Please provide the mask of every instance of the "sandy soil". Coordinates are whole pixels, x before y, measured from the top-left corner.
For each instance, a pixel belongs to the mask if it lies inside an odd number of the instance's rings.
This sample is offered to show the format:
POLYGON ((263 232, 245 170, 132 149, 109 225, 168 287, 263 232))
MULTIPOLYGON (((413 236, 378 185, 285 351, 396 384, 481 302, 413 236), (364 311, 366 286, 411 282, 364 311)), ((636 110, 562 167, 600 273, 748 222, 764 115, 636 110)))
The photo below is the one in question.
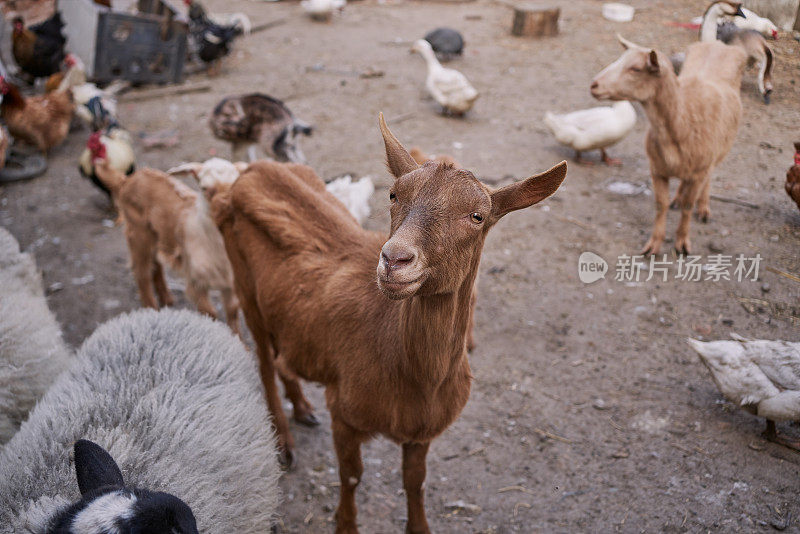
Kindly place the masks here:
MULTIPOLYGON (((635 531, 760 531, 783 525, 790 516, 790 530, 797 531, 800 456, 760 438, 763 422, 724 402, 701 363, 684 341, 686 337, 725 338, 732 332, 757 338, 800 340, 800 285, 764 267, 799 274, 800 214, 782 189, 800 122, 800 44, 787 36, 774 44, 777 61, 773 104, 760 103, 750 70, 741 88, 745 113, 735 146, 714 174, 713 194, 754 203, 755 208, 714 201, 709 224, 693 223, 692 234, 696 254, 763 256, 758 281, 643 281, 628 284, 613 280, 616 257, 637 252, 649 236, 653 212, 643 140, 648 124, 641 112, 634 132, 610 152, 625 162, 621 168, 571 166, 565 184, 553 198, 534 208, 508 216, 488 237, 481 267, 476 333, 479 345, 470 358, 475 378, 471 398, 460 418, 431 446, 427 484, 427 512, 434 532, 635 531), (607 278, 588 286, 578 281, 577 257, 589 249, 611 263, 607 278), (625 197, 606 189, 615 180, 643 186, 640 194, 625 197)), ((509 37, 510 9, 487 0, 465 3, 355 1, 329 25, 304 19, 297 4, 207 0, 208 8, 246 11, 256 24, 284 17, 287 23, 240 40, 209 92, 120 105, 121 120, 133 133, 175 129, 181 141, 172 149, 139 150, 139 164, 165 169, 183 161, 229 154, 229 146, 212 138, 206 123, 211 108, 223 95, 259 89, 285 100, 298 116, 315 125, 315 134, 303 146, 311 164, 323 178, 347 172, 373 175, 377 187, 368 228, 386 230, 389 177, 385 171, 376 114, 383 110, 395 134, 405 143, 449 154, 495 185, 538 172, 573 154, 555 143, 540 121, 543 113, 594 106, 587 87, 592 76, 621 53, 614 33, 674 53, 696 39, 693 31, 667 26, 665 21, 686 21, 703 10, 704 1, 636 0, 640 10, 633 24, 612 23, 601 18, 599 0, 562 1, 561 35, 553 39, 527 40, 509 37), (463 71, 483 94, 466 120, 442 118, 425 94, 423 61, 408 54, 408 43, 439 24, 460 28, 468 41, 465 56, 451 65, 463 71), (386 74, 365 80, 357 74, 370 68, 386 74)), ((36 257, 50 291, 49 299, 70 343, 77 346, 101 322, 139 306, 121 229, 114 226, 103 196, 79 175, 75 164, 89 132, 77 129, 51 156, 49 172, 36 180, 0 187, 0 219, 36 257)), ((321 388, 307 386, 324 425, 312 430, 294 425, 299 465, 281 480, 285 498, 277 530, 284 532, 331 532, 338 478, 321 388)), ((365 472, 358 496, 362 532, 398 532, 405 526, 399 448, 379 438, 363 448, 365 472)), ((678 213, 669 215, 668 236, 674 236, 678 213)), ((784 424, 783 431, 798 436, 800 427, 784 424)), ((187 305, 175 281, 181 307, 187 305)))

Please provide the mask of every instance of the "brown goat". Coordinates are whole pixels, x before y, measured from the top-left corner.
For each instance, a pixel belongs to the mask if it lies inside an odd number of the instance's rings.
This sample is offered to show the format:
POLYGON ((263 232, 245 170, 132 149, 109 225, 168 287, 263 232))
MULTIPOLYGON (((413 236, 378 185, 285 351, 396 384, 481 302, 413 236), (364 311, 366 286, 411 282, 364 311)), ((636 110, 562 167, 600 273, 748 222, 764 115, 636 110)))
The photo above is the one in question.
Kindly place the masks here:
POLYGON ((725 45, 717 41, 690 45, 680 76, 676 76, 669 59, 660 52, 634 44, 619 36, 626 53, 598 74, 591 84, 592 95, 599 100, 635 100, 641 102, 651 124, 646 139, 646 151, 649 159, 656 204, 656 216, 652 236, 643 249, 642 254, 658 254, 664 239, 667 213, 669 205, 669 177, 678 177, 681 181, 676 200, 682 211, 675 242, 677 253, 688 254, 691 247, 689 235, 691 213, 696 202, 698 216, 706 222, 710 214, 709 203, 712 171, 726 156, 735 140, 742 109, 738 91, 747 55, 739 48, 725 45))
MULTIPOLYGON (((261 161, 250 166, 232 186, 221 185, 212 201, 212 211, 223 235, 248 326, 256 342, 267 399, 286 461, 292 461, 293 440, 276 389, 275 370, 325 384, 341 481, 339 505, 336 512, 337 532, 357 532, 355 492, 363 471, 359 446, 375 435, 383 435, 403 446, 403 480, 408 506, 407 532, 429 532, 422 499, 429 443, 456 419, 469 397, 471 374, 465 350, 471 296, 487 231, 506 213, 533 205, 554 193, 566 175, 566 161, 543 173, 492 192, 468 171, 434 161, 419 166, 386 127, 381 115, 380 123, 386 149, 388 167, 396 179, 390 191, 391 232, 389 236, 363 230, 311 169, 301 165, 261 161)), ((286 391, 296 408, 310 408, 298 387, 286 391)))
POLYGON ((167 264, 187 280, 187 295, 201 313, 217 318, 216 310, 209 299, 209 289, 221 290, 227 323, 234 333, 239 333, 238 313, 239 305, 233 287, 232 271, 221 237, 208 212, 208 205, 203 197, 172 177, 158 170, 147 168, 139 170, 129 177, 111 167, 106 157, 103 145, 91 147, 96 176, 110 191, 125 226, 125 233, 131 259, 131 265, 138 288, 142 305, 156 309, 160 306, 171 306, 174 301, 165 281, 162 263, 167 264), (153 286, 158 297, 158 303, 153 292, 153 286))

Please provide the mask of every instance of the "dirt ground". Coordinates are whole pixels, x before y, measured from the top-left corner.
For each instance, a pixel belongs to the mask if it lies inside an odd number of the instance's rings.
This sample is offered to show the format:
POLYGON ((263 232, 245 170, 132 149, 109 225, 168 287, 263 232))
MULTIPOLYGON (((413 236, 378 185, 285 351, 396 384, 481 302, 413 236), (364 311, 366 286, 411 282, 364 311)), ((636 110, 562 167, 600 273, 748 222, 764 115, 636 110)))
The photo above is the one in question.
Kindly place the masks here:
MULTIPOLYGON (((786 34, 774 45, 777 65, 772 105, 764 106, 756 93, 753 69, 747 72, 742 89, 744 115, 734 148, 714 173, 713 194, 754 204, 755 208, 712 200, 712 220, 692 223, 695 254, 762 255, 758 281, 644 281, 625 283, 614 279, 617 256, 637 253, 649 235, 654 209, 643 139, 648 125, 639 105, 636 130, 609 153, 625 162, 621 168, 571 166, 559 193, 539 206, 507 216, 488 237, 481 266, 471 398, 459 419, 433 444, 428 460, 427 513, 435 532, 633 532, 766 531, 785 526, 796 533, 799 523, 800 455, 760 438, 763 422, 725 402, 684 338, 725 339, 732 332, 755 338, 800 340, 800 284, 765 268, 800 274, 800 213, 782 189, 785 172, 792 162, 791 143, 800 139, 800 44, 786 34), (578 255, 593 250, 611 264, 605 279, 587 286, 578 279, 578 255), (616 180, 638 185, 640 194, 622 196, 607 189, 616 180)), ((554 141, 540 121, 546 110, 567 111, 596 105, 587 91, 591 77, 621 53, 615 34, 674 53, 695 40, 696 32, 666 25, 665 21, 686 21, 703 12, 705 1, 637 0, 634 23, 612 23, 599 16, 601 1, 561 1, 561 35, 537 41, 509 37, 511 10, 489 0, 461 3, 353 1, 330 25, 310 22, 296 3, 206 0, 208 9, 247 12, 255 24, 284 18, 286 23, 239 40, 220 77, 192 76, 190 82, 211 82, 211 92, 120 104, 121 122, 134 133, 174 130, 180 139, 175 148, 146 150, 137 143, 139 165, 165 169, 182 162, 229 155, 229 146, 213 138, 206 123, 212 106, 225 94, 260 90, 285 100, 297 116, 315 125, 315 134, 302 145, 310 163, 323 178, 348 173, 373 176, 376 186, 369 229, 387 230, 388 179, 376 117, 382 110, 400 141, 433 152, 447 152, 494 186, 531 175, 573 155, 554 141), (450 65, 464 72, 483 95, 465 121, 441 117, 425 92, 423 59, 408 54, 409 43, 439 24, 461 29, 467 42, 465 56, 450 65), (359 78, 367 68, 385 72, 383 77, 359 78)), ((51 155, 49 172, 35 180, 0 187, 0 220, 38 260, 53 308, 71 345, 78 346, 100 322, 139 306, 121 228, 115 227, 104 197, 78 174, 76 161, 89 133, 79 128, 51 155)), ((280 482, 285 497, 277 527, 280 532, 332 532, 338 478, 321 388, 306 386, 324 424, 315 429, 293 425, 299 465, 280 482)), ((398 446, 378 438, 363 448, 365 472, 358 494, 360 527, 366 533, 401 531, 406 518, 398 446)), ((668 237, 674 236, 678 213, 669 213, 668 237)), ((173 281, 181 306, 187 306, 179 281, 173 281)), ((799 437, 800 427, 786 423, 783 431, 799 437)))

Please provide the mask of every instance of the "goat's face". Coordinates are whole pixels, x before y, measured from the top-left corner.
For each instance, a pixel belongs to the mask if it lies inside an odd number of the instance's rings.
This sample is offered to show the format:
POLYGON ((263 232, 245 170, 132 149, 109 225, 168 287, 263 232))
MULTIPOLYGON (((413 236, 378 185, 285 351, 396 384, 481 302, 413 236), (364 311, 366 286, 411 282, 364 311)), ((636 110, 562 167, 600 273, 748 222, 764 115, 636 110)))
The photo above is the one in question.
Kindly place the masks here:
POLYGON ((616 61, 609 65, 594 77, 590 89, 592 96, 600 100, 634 100, 642 102, 649 100, 654 96, 660 82, 660 78, 666 70, 661 67, 657 51, 634 44, 618 36, 622 45, 626 50, 616 61))
POLYGON ((386 146, 388 167, 396 179, 390 190, 391 236, 382 248, 377 268, 378 285, 382 292, 391 299, 401 299, 416 295, 422 296, 455 292, 477 269, 485 237, 490 227, 508 212, 530 206, 555 192, 566 175, 566 162, 562 163, 546 172, 492 192, 470 172, 445 163, 430 161, 420 167, 387 128, 381 114, 381 128, 386 146))

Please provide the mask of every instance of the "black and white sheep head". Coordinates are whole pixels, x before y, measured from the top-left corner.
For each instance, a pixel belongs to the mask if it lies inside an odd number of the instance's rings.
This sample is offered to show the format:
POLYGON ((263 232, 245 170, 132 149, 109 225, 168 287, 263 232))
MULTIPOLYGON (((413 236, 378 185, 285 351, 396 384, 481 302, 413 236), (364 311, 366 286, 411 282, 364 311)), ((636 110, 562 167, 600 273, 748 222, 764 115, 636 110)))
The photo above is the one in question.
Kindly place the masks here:
POLYGON ((51 522, 47 534, 130 534, 137 533, 198 534, 196 521, 190 507, 178 498, 170 494, 129 487, 125 485, 121 470, 108 452, 98 445, 88 440, 79 440, 74 444, 75 467, 77 480, 81 495, 81 499, 59 513, 51 522))
POLYGON ((292 123, 287 125, 273 142, 272 151, 275 157, 280 161, 286 161, 294 163, 305 164, 306 159, 299 145, 299 135, 310 136, 313 131, 313 127, 298 119, 294 119, 292 123))

